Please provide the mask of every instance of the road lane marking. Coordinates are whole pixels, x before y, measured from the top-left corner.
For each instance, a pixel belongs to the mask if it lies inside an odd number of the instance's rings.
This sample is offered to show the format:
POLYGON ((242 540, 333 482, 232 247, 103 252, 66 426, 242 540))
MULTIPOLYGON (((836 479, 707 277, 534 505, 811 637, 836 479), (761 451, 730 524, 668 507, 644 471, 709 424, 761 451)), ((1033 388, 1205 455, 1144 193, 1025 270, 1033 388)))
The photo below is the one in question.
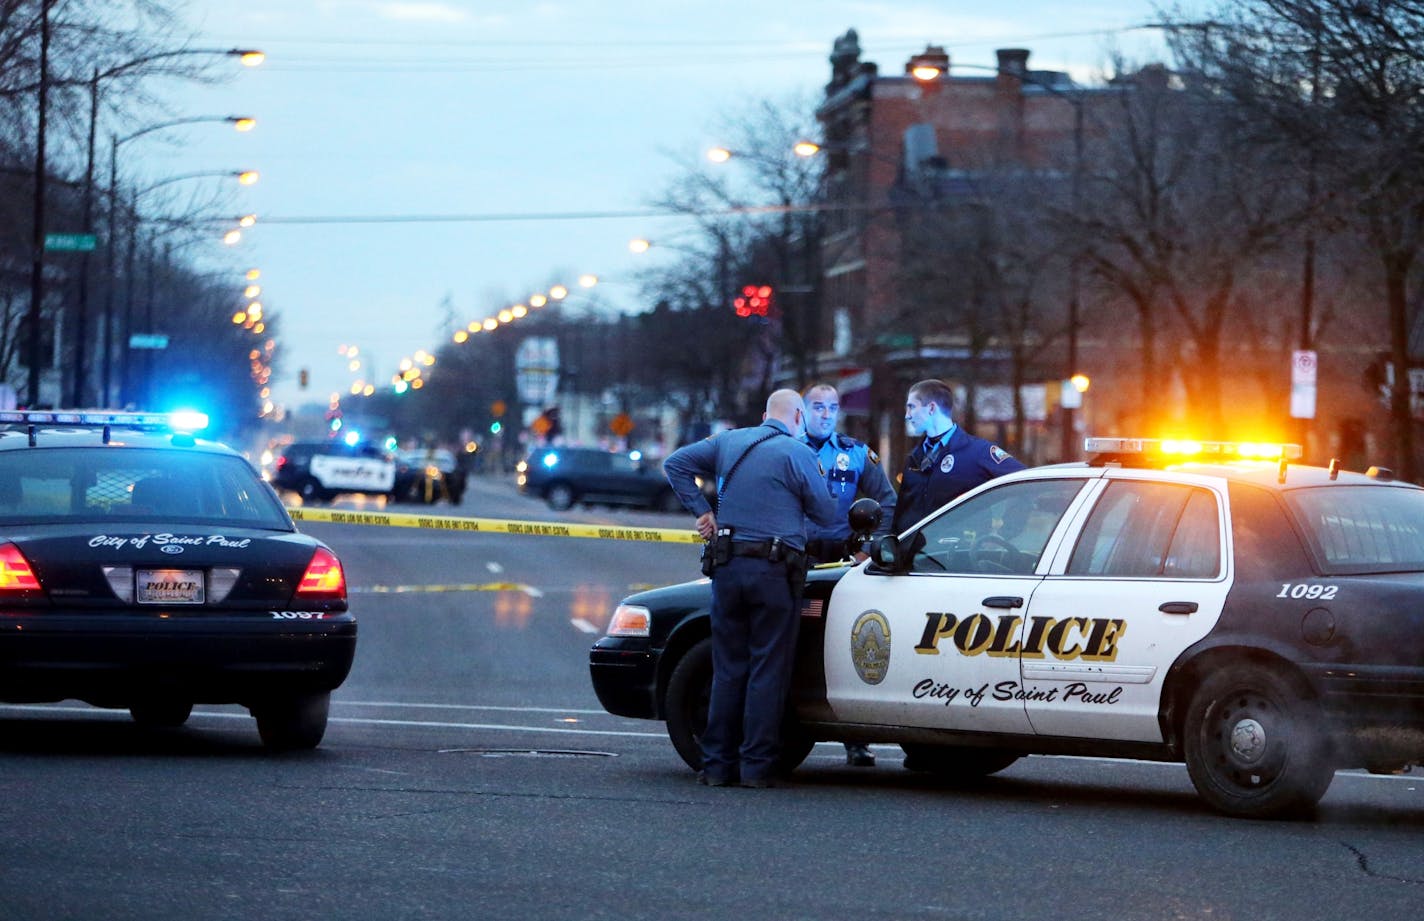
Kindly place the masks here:
MULTIPOLYGON (((542 733, 659 739, 667 739, 666 733, 525 726, 495 724, 350 717, 330 717, 328 722, 358 725, 387 726, 422 728, 464 729, 526 733, 542 733)), ((0 713, 9 710, 44 713, 79 714, 94 717, 128 720, 128 712, 101 708, 35 705, 0 706, 0 713)), ((193 717, 238 720, 252 720, 248 713, 241 713, 195 710, 193 717)))
POLYGON ((582 631, 589 634, 596 634, 601 632, 601 629, 597 626, 583 618, 574 618, 569 622, 577 628, 582 631))
POLYGON ((382 594, 423 593, 505 591, 515 591, 522 592, 534 598, 543 597, 543 591, 527 584, 508 582, 492 582, 486 583, 444 584, 426 585, 387 585, 357 586, 348 588, 348 594, 382 594))

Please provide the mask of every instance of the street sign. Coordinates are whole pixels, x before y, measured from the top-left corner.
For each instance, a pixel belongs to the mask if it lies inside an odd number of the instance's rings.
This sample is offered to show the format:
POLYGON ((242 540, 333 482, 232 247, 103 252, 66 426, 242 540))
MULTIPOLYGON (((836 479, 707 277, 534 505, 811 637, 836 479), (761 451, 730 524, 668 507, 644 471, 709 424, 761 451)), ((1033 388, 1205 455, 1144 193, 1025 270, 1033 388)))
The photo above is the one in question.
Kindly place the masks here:
POLYGON ((86 252, 95 251, 97 244, 96 235, 80 233, 46 233, 44 241, 44 251, 71 251, 86 252))
POLYGON ((129 347, 133 349, 167 349, 170 338, 165 334, 131 334, 129 340, 129 347))
POLYGON ((1314 350, 1297 350, 1292 353, 1291 373, 1290 414, 1293 418, 1310 419, 1315 417, 1317 392, 1318 356, 1314 350))

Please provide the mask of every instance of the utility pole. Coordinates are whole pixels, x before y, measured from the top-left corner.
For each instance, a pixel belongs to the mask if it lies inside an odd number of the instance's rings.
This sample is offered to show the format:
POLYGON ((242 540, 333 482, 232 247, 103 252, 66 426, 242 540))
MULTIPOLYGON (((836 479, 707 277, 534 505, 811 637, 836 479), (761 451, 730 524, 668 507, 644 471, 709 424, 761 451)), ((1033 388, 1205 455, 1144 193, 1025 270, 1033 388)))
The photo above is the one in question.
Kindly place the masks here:
POLYGON ((51 0, 41 0, 41 17, 40 74, 38 93, 38 115, 34 185, 31 296, 27 320, 27 340, 25 344, 28 369, 26 405, 33 408, 39 400, 41 352, 42 343, 40 321, 44 290, 45 201, 46 195, 46 130, 48 86, 49 16, 51 0))

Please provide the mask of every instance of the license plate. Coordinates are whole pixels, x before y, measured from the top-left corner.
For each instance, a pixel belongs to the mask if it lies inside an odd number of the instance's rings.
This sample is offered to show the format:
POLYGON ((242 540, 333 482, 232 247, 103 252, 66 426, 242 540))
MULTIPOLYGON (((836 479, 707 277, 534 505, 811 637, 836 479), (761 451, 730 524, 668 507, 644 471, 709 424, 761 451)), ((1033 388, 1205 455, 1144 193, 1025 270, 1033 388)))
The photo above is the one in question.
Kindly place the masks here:
POLYGON ((141 604, 203 604, 205 600, 205 579, 203 570, 162 569, 158 570, 137 570, 136 575, 136 601, 141 604))

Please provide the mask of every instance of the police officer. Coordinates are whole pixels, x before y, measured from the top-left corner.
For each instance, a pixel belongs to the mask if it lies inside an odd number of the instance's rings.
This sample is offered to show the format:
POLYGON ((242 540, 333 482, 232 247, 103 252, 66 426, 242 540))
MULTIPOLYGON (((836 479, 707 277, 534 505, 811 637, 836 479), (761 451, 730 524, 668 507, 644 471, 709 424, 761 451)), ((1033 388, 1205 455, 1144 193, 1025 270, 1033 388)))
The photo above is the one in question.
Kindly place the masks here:
POLYGON ((900 533, 955 497, 995 477, 1026 468, 1023 464, 998 446, 965 432, 952 420, 953 396, 947 384, 931 378, 914 384, 907 394, 905 419, 908 434, 924 438, 907 457, 903 469, 899 494, 891 530, 900 533))
POLYGON ((666 476, 685 507, 698 515, 697 530, 717 555, 711 612, 713 675, 707 725, 701 737, 703 768, 698 780, 710 786, 772 786, 783 715, 795 657, 808 518, 821 527, 831 524, 837 507, 827 491, 813 451, 799 439, 804 425, 804 402, 794 390, 777 390, 768 398, 763 425, 726 431, 677 450, 664 461, 666 476), (698 476, 718 482, 718 508, 715 514, 695 481, 698 476))
MULTIPOLYGON (((896 502, 896 494, 880 464, 878 455, 865 444, 836 431, 840 408, 838 389, 827 383, 816 383, 803 392, 807 410, 805 440, 815 450, 831 496, 836 500, 836 519, 830 526, 812 528, 808 535, 807 552, 812 564, 843 559, 850 551, 863 560, 866 554, 861 546, 849 547, 851 532, 848 517, 850 506, 860 497, 867 496, 878 501, 884 511, 881 527, 871 536, 875 538, 889 533, 889 524, 896 502)), ((847 765, 873 767, 876 757, 867 745, 845 743, 847 765)))

